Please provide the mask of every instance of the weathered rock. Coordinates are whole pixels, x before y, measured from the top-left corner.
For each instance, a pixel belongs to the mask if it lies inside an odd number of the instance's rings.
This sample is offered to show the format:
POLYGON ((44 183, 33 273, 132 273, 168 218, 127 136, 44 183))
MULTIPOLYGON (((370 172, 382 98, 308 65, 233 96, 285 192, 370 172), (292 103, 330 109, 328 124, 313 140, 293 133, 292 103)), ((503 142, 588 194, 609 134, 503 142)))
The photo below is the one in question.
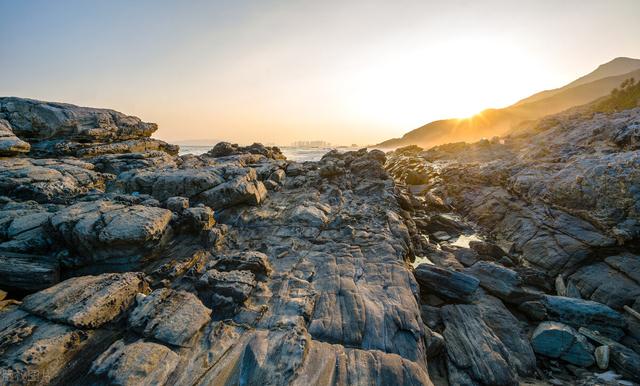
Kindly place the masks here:
POLYGON ((184 210, 182 214, 182 221, 186 228, 194 232, 202 232, 210 230, 215 224, 214 213, 212 209, 208 207, 192 207, 184 210))
POLYGON ((469 247, 475 251, 480 255, 488 256, 496 260, 509 255, 498 246, 494 244, 488 242, 480 241, 473 241, 473 240, 469 242, 469 247))
POLYGON ((586 327, 598 331, 602 334, 610 337, 614 339, 620 339, 624 334, 623 329, 626 324, 624 318, 619 313, 607 306, 596 302, 572 298, 546 295, 538 301, 532 301, 523 303, 520 307, 520 309, 535 320, 548 319, 567 324, 575 328, 586 327))
POLYGON ((195 295, 182 291, 175 291, 167 288, 155 290, 147 296, 141 297, 135 309, 131 312, 128 322, 131 328, 146 337, 176 346, 186 346, 194 335, 210 320, 211 310, 205 307, 195 295))
POLYGON ((105 263, 112 267, 120 265, 125 269, 134 268, 150 257, 154 251, 165 242, 170 230, 171 211, 161 208, 138 205, 130 206, 113 201, 100 200, 98 201, 80 202, 57 212, 50 220, 52 226, 71 250, 75 251, 76 255, 69 258, 66 264, 76 266, 82 266, 97 263, 105 263))
POLYGON ((169 376, 179 363, 178 355, 165 346, 156 343, 146 342, 140 340, 127 345, 122 339, 112 345, 94 361, 90 371, 100 379, 99 384, 124 385, 165 385, 169 376))
POLYGON ((47 288, 59 282, 60 278, 60 269, 58 261, 48 256, 41 256, 29 255, 0 251, 0 286, 4 288, 21 290, 30 292, 47 288))
POLYGON ((421 264, 415 269, 414 273, 419 284, 426 290, 453 300, 464 302, 468 302, 477 289, 480 282, 479 280, 469 275, 451 270, 441 268, 428 264, 421 264))
POLYGON ((175 197, 171 197, 167 198, 166 203, 166 208, 176 213, 182 213, 183 210, 189 208, 190 202, 189 204, 189 199, 187 197, 173 196, 175 197))
POLYGON ((231 271, 235 270, 242 271, 250 271, 258 280, 264 280, 271 275, 273 270, 269 260, 268 256, 263 253, 256 251, 247 251, 236 254, 221 256, 216 259, 207 265, 208 268, 214 268, 220 271, 231 271))
MULTIPOLYGON (((634 270, 620 272, 604 262, 600 262, 589 266, 582 267, 569 277, 569 282, 573 284, 579 291, 582 298, 591 300, 605 304, 615 309, 621 309, 625 305, 631 305, 640 295, 640 284, 629 278, 628 273, 634 275, 634 270)), ((616 262, 621 260, 609 260, 616 262)))
POLYGON ((0 369, 2 369, 2 383, 9 385, 38 384, 64 384, 63 379, 70 375, 75 364, 82 362, 82 356, 86 349, 93 347, 99 347, 101 341, 109 336, 109 332, 77 329, 70 326, 51 322, 32 315, 22 310, 15 309, 11 311, 2 311, 0 319, 0 369))
POLYGON ((217 307, 234 308, 242 304, 249 296, 257 284, 254 275, 249 271, 238 271, 222 272, 215 269, 210 269, 198 279, 197 285, 199 295, 205 305, 215 309, 217 307))
POLYGON ((225 157, 244 153, 259 154, 272 159, 277 160, 285 158, 278 147, 267 147, 259 143, 255 143, 249 146, 242 147, 237 144, 233 144, 226 142, 220 142, 213 147, 210 151, 206 153, 206 156, 213 157, 225 157))
POLYGON ((21 306, 23 310, 50 320, 81 328, 96 328, 115 319, 132 304, 137 293, 145 292, 145 284, 139 273, 124 273, 122 274, 104 274, 97 276, 87 276, 72 278, 41 291, 25 297, 21 306))
POLYGON ((477 306, 471 305, 447 305, 442 308, 442 316, 445 327, 443 335, 446 343, 448 366, 449 382, 453 384, 506 385, 517 385, 516 375, 508 360, 508 352, 500 340, 484 322, 477 306))
POLYGON ((532 346, 535 352, 552 358, 558 358, 578 366, 588 367, 594 364, 595 360, 593 355, 594 347, 588 343, 585 337, 569 326, 558 322, 542 322, 533 333, 531 338, 532 346))
POLYGON ((34 200, 41 203, 65 203, 80 195, 96 189, 103 190, 105 186, 106 176, 93 171, 93 165, 82 161, 70 158, 53 159, 5 158, 0 160, 0 195, 4 195, 21 200, 34 200))
POLYGON ((255 172, 249 172, 244 175, 239 176, 218 185, 208 190, 203 192, 198 195, 198 200, 208 206, 216 210, 230 207, 235 205, 242 204, 256 205, 264 201, 267 196, 267 190, 262 182, 256 180, 255 172))
POLYGON ((28 153, 30 149, 30 144, 24 141, 19 138, 14 134, 10 124, 5 119, 0 119, 0 157, 5 156, 12 156, 23 153, 28 153))
POLYGON ((427 328, 427 330, 425 334, 425 338, 426 354, 428 360, 439 355, 445 346, 444 337, 440 334, 427 328))
POLYGON ((508 268, 492 263, 484 261, 479 261, 472 266, 466 269, 465 273, 474 277, 480 281, 480 285, 490 293, 509 303, 520 303, 524 301, 540 298, 540 294, 533 293, 522 288, 522 280, 517 272, 508 268))
POLYGON ((534 373, 536 366, 536 359, 528 338, 522 324, 504 305, 499 299, 483 293, 474 303, 479 307, 483 320, 486 324, 500 340, 505 347, 508 361, 520 376, 529 376, 534 373))
POLYGON ((157 129, 157 125, 150 123, 144 123, 140 119, 111 110, 75 106, 70 104, 38 101, 29 99, 9 97, 0 99, 0 111, 11 124, 15 134, 29 141, 38 141, 53 138, 66 138, 79 141, 87 141, 126 140, 149 136, 157 129))

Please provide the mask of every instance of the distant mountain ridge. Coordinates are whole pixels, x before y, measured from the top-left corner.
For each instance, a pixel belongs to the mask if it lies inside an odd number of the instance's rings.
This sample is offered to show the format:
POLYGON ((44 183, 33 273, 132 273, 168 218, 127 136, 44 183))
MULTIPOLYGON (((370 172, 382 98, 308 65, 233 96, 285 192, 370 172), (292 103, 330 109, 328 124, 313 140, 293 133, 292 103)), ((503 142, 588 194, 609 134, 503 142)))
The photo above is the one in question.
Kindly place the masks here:
POLYGON ((640 80, 640 59, 621 57, 601 65, 595 70, 562 87, 556 89, 543 91, 523 99, 508 107, 499 109, 488 109, 473 117, 462 119, 448 119, 431 122, 407 133, 402 137, 388 140, 375 146, 385 148, 392 148, 415 144, 423 147, 427 147, 450 142, 469 141, 475 141, 485 137, 491 137, 504 134, 512 128, 522 123, 562 111, 574 106, 585 104, 607 95, 624 80, 633 77, 640 80))

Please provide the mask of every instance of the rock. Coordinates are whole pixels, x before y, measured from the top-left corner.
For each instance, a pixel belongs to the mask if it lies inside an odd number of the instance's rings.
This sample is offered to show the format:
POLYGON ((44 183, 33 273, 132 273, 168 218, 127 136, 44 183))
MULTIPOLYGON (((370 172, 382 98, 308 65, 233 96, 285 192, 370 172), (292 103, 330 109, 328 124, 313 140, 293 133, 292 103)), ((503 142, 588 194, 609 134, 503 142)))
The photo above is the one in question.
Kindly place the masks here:
POLYGON ((198 279, 197 285, 199 296, 202 300, 204 304, 214 309, 217 307, 230 308, 234 308, 242 304, 249 296, 257 284, 255 277, 250 271, 240 271, 222 272, 215 269, 210 269, 198 279))
POLYGON ((32 292, 47 288, 59 282, 60 278, 59 262, 47 256, 39 256, 0 251, 0 287, 32 292))
POLYGON ((242 147, 237 144, 233 144, 226 142, 220 142, 213 147, 210 151, 206 153, 206 156, 213 157, 225 157, 244 153, 259 154, 272 159, 277 160, 286 159, 278 147, 266 147, 259 143, 255 143, 249 146, 242 147))
POLYGON ((505 252, 498 246, 494 244, 488 242, 480 241, 475 241, 473 240, 469 242, 469 247, 475 251, 480 255, 488 256, 494 259, 494 260, 498 260, 503 257, 509 255, 505 252))
POLYGON ((14 134, 10 124, 5 119, 0 119, 0 157, 5 156, 14 156, 23 153, 28 153, 30 150, 30 144, 20 139, 14 134))
POLYGON ((154 339, 175 346, 187 346, 192 337, 210 320, 211 310, 205 307, 197 297, 190 293, 163 288, 154 291, 141 299, 131 313, 128 322, 130 327, 145 337, 154 339))
POLYGON ((93 362, 90 372, 103 380, 104 384, 123 385, 161 385, 166 383, 170 375, 179 363, 179 356, 168 348, 160 344, 147 342, 141 340, 128 344, 122 340, 118 340, 113 344, 93 362))
POLYGON ((302 223, 303 224, 317 227, 325 225, 329 220, 325 212, 317 207, 310 205, 301 205, 294 208, 290 216, 293 221, 302 223))
POLYGON ((166 203, 166 208, 176 213, 180 213, 185 209, 189 208, 189 200, 187 197, 173 196, 175 197, 171 197, 167 198, 166 203))
POLYGON ((477 289, 480 282, 479 280, 469 275, 451 270, 437 267, 429 264, 421 264, 416 268, 414 272, 416 279, 421 286, 428 291, 455 301, 468 302, 477 289))
POLYGON ((255 172, 250 172, 245 175, 241 176, 220 184, 212 188, 199 194, 196 201, 201 202, 215 210, 226 208, 240 204, 257 205, 264 201, 267 196, 267 191, 263 183, 256 180, 255 172))
POLYGON ((104 274, 97 276, 87 276, 71 278, 42 291, 29 295, 23 299, 21 307, 24 310, 52 321, 63 323, 80 328, 97 328, 115 319, 132 304, 137 293, 145 291, 145 284, 140 274, 130 272, 121 274, 104 274))
POLYGON ((443 335, 446 343, 449 380, 451 384, 509 385, 516 385, 518 380, 508 360, 508 353, 501 341, 483 321, 479 309, 473 305, 447 305, 442 308, 442 316, 445 327, 443 335))
POLYGON ((433 358, 439 355, 445 346, 445 341, 442 335, 434 331, 427 329, 425 335, 425 339, 426 353, 427 359, 433 358))
POLYGON ((62 137, 77 140, 123 140, 149 136, 157 129, 157 125, 150 123, 144 123, 140 119, 111 110, 75 106, 70 104, 61 103, 45 102, 27 99, 9 97, 0 99, 0 110, 11 124, 15 134, 28 140, 42 140, 62 137))
POLYGON ((21 200, 34 200, 40 203, 68 203, 71 199, 94 190, 104 190, 106 177, 93 171, 93 165, 82 161, 67 158, 57 159, 0 158, 0 195, 4 195, 21 200))
POLYGON ((581 327, 578 331, 590 339, 602 345, 609 346, 610 352, 610 364, 624 376, 636 381, 640 381, 640 376, 637 371, 640 366, 640 355, 627 347, 600 334, 587 328, 581 327))
POLYGON ((3 384, 47 384, 59 382, 65 384, 64 379, 72 377, 71 364, 78 363, 81 356, 93 347, 98 347, 101 341, 109 337, 109 333, 104 331, 80 330, 67 325, 54 323, 29 314, 22 310, 13 308, 9 311, 2 311, 0 319, 0 365, 2 369, 3 384))
MULTIPOLYGON (((622 306, 632 304, 640 295, 640 284, 629 278, 626 271, 620 272, 604 262, 594 264, 582 267, 569 277, 569 281, 578 289, 582 298, 591 300, 605 304, 615 309, 622 309, 622 306)), ((633 269, 629 273, 633 274, 633 269)), ((609 260, 612 261, 620 261, 618 260, 609 260)))
POLYGON ((437 232, 433 232, 432 235, 437 241, 446 241, 451 239, 452 238, 447 232, 441 231, 435 231, 437 232))
POLYGON ((259 280, 266 280, 271 274, 273 270, 269 261, 269 257, 263 253, 256 251, 247 251, 232 255, 221 256, 207 265, 207 268, 214 268, 219 271, 249 271, 259 280))
POLYGON ((595 355, 595 359, 598 366, 601 370, 606 370, 609 366, 610 350, 609 346, 604 345, 596 348, 594 353, 595 355))
POLYGON ((184 210, 182 220, 186 227, 188 229, 194 232, 202 232, 210 230, 215 224, 214 213, 212 209, 208 207, 192 207, 184 210))
POLYGON ((98 263, 104 263, 112 267, 120 265, 125 269, 134 268, 152 256, 152 252, 166 242, 165 237, 169 235, 171 215, 171 211, 160 208, 137 205, 130 206, 111 201, 100 200, 78 203, 57 212, 50 220, 52 227, 76 254, 66 264, 80 266, 98 263))
POLYGON ((512 365, 518 374, 522 376, 531 376, 534 372, 536 368, 536 358, 526 333, 520 321, 511 313, 499 299, 486 294, 483 294, 475 299, 475 304, 479 307, 483 320, 498 338, 505 348, 508 362, 512 365))
POLYGON ((492 263, 483 261, 479 261, 472 266, 466 269, 465 273, 474 277, 480 281, 480 285, 490 293, 509 303, 518 303, 529 300, 537 299, 541 295, 523 289, 522 284, 522 280, 517 272, 508 268, 492 263))
POLYGON ((523 303, 520 307, 521 310, 531 317, 539 320, 545 318, 555 321, 567 324, 574 328, 585 327, 595 330, 606 336, 616 339, 620 339, 624 334, 623 329, 626 323, 622 315, 609 307, 600 303, 584 300, 566 297, 545 295, 540 301, 532 301, 523 303))
POLYGON ((558 358, 581 367, 588 367, 594 364, 595 360, 593 356, 594 347, 588 343, 585 337, 569 326, 558 322, 542 322, 535 330, 532 335, 531 342, 533 348, 535 352, 552 358, 558 358))

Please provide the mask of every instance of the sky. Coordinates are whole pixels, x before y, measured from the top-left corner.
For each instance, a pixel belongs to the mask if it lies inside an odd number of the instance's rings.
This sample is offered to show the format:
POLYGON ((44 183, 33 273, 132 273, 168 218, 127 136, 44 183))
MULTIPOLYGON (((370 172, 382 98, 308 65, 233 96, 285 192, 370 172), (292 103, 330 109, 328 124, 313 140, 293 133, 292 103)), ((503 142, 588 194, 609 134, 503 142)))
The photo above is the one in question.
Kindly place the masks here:
POLYGON ((341 0, 305 1, 236 1, 90 0, 72 1, 0 0, 0 96, 15 96, 114 109, 160 125, 155 137, 172 142, 185 141, 206 144, 220 140, 244 143, 261 142, 285 145, 298 140, 323 140, 335 144, 372 144, 397 136, 436 119, 469 116, 489 107, 503 107, 540 90, 562 86, 617 56, 640 57, 640 0, 541 0, 357 1, 341 0))

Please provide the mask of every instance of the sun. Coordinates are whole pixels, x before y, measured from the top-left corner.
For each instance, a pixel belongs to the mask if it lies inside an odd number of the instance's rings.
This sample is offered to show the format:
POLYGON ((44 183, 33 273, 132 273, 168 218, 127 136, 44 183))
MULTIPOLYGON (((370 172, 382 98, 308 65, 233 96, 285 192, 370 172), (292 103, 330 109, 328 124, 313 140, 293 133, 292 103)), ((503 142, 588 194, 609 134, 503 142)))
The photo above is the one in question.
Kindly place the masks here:
POLYGON ((501 37, 451 37, 436 45, 409 48, 378 55, 344 83, 344 101, 350 111, 360 117, 381 122, 405 131, 436 119, 471 117, 488 108, 504 107, 527 95, 528 90, 536 90, 536 63, 532 55, 517 45, 501 37))

